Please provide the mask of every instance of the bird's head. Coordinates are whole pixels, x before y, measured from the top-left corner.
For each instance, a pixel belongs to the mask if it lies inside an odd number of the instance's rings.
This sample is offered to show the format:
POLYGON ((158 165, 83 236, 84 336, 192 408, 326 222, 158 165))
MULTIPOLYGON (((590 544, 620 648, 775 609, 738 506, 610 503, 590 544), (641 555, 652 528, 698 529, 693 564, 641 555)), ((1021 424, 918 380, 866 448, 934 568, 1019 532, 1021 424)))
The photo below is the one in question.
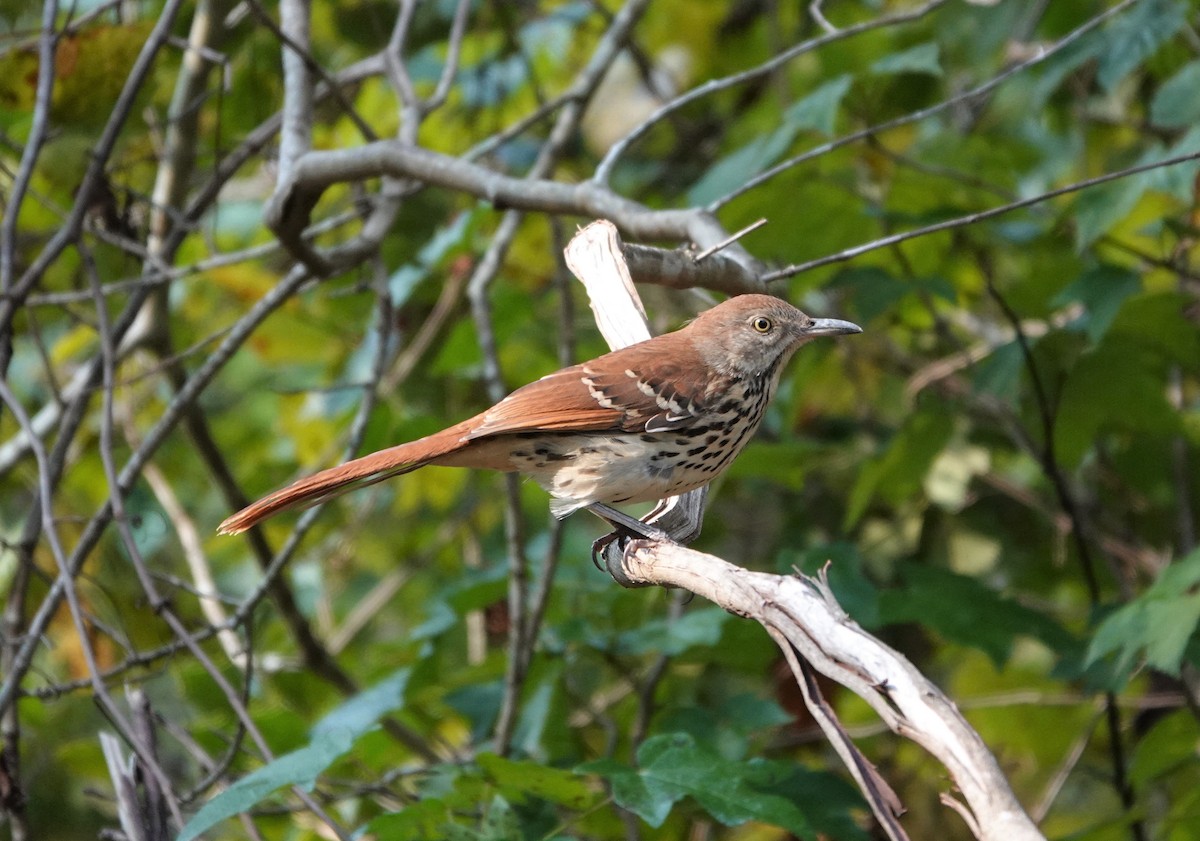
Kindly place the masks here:
POLYGON ((860 327, 848 321, 826 318, 812 318, 787 302, 775 297, 761 294, 747 294, 734 297, 699 315, 688 328, 707 363, 715 369, 731 373, 752 374, 777 371, 798 347, 814 338, 863 332, 860 327))

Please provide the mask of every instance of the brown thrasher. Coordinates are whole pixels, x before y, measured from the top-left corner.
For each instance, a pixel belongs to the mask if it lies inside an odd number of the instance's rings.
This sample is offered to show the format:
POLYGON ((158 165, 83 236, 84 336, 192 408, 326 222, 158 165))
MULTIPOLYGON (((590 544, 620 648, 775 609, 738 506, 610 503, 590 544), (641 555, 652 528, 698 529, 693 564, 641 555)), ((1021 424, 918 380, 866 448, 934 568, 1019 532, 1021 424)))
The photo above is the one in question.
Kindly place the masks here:
POLYGON ((552 495, 551 511, 560 518, 586 506, 614 525, 645 536, 663 535, 609 505, 652 501, 694 490, 710 482, 730 464, 756 430, 777 385, 782 367, 798 347, 814 337, 862 332, 857 325, 843 320, 812 318, 786 302, 765 294, 736 296, 702 313, 681 329, 609 353, 588 362, 560 370, 519 389, 483 413, 427 437, 379 451, 316 474, 266 496, 220 523, 219 533, 236 534, 281 511, 311 504, 428 465, 485 468, 528 474, 552 495))

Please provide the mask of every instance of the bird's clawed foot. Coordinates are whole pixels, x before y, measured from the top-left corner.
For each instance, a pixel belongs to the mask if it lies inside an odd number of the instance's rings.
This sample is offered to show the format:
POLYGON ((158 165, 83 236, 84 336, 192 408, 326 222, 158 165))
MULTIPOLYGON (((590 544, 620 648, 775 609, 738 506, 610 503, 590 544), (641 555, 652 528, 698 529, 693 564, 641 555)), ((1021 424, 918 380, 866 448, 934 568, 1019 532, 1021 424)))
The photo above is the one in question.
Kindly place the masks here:
POLYGON ((624 554, 630 541, 642 539, 657 541, 667 541, 671 539, 669 534, 655 526, 641 521, 605 505, 597 504, 588 508, 615 528, 614 531, 594 541, 592 545, 592 561, 597 568, 608 572, 618 583, 627 588, 649 586, 631 579, 624 567, 624 554))
MULTIPOLYGON (((592 549, 592 559, 595 566, 602 571, 606 571, 617 583, 626 588, 637 588, 650 586, 648 583, 633 579, 625 569, 625 552, 632 541, 647 540, 640 534, 631 534, 622 528, 616 530, 594 541, 592 549)), ((654 537, 649 539, 669 539, 664 531, 661 538, 654 537)))

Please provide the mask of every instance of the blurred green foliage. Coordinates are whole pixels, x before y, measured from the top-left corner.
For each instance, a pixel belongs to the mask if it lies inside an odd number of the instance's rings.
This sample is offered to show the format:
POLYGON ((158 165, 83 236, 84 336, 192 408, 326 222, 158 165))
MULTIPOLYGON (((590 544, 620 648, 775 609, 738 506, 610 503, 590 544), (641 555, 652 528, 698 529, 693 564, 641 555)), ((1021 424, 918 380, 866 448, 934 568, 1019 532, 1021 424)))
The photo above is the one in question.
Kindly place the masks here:
MULTIPOLYGON (((1197 463, 1200 441, 1196 162, 1151 171, 802 273, 774 289, 810 311, 860 322, 864 336, 807 347, 792 364, 758 439, 714 492, 699 547, 756 569, 817 572, 823 565, 849 614, 901 650, 965 708, 1050 838, 1095 839, 1193 839, 1200 822, 1197 463), (1098 715, 1106 693, 1118 710, 1120 753, 1098 715), (1125 803, 1111 781, 1128 778, 1125 803)), ((509 757, 491 751, 506 670, 508 552, 501 478, 430 468, 327 505, 284 576, 311 625, 367 694, 349 699, 298 663, 295 641, 269 604, 253 612, 248 709, 278 758, 271 764, 241 744, 228 699, 184 652, 116 677, 142 685, 160 716, 196 742, 160 737, 164 761, 186 793, 233 744, 229 788, 204 788, 188 806, 216 819, 253 806, 264 838, 319 838, 313 819, 270 807, 289 802, 284 783, 310 783, 340 823, 390 839, 867 838, 869 814, 796 698, 771 642, 758 627, 659 590, 623 591, 586 561, 600 524, 577 515, 555 547, 544 493, 521 487, 522 548, 537 584, 548 552, 561 554, 522 695, 509 757), (427 741, 440 760, 429 763, 375 725, 386 714, 427 741)), ((791 264, 1108 173, 1200 150, 1195 0, 1141 0, 991 91, 792 167, 726 203, 725 196, 772 166, 831 140, 943 102, 1055 44, 1111 4, 954 1, 917 20, 830 42, 760 79, 687 105, 628 150, 613 175, 615 189, 654 208, 717 203, 726 230, 769 219, 742 243, 760 259, 791 264)), ((494 234, 500 213, 468 197, 429 187, 408 197, 374 264, 309 286, 267 318, 199 401, 243 489, 254 496, 339 459, 377 354, 403 359, 448 283, 469 273, 494 234), (382 330, 377 288, 388 298, 391 322, 382 330)), ((456 85, 420 129, 424 146, 458 155, 566 89, 593 52, 618 2, 472 2, 456 85)), ((60 42, 50 130, 18 222, 22 264, 54 234, 158 3, 122 20, 104 14, 60 42)), ((528 214, 489 294, 502 378, 512 388, 555 369, 565 342, 578 360, 603 351, 579 289, 565 289, 558 250, 580 220, 528 214)), ((96 732, 109 727, 83 688, 20 700, 21 777, 29 823, 40 837, 89 838, 116 821, 96 732)), ((664 0, 651 4, 632 41, 643 64, 682 53, 688 86, 751 68, 821 30, 803 5, 745 0, 664 0)), ((460 293, 428 344, 370 415, 361 452, 435 431, 488 405, 477 325, 460 293)), ((99 349, 94 308, 88 291, 87 263, 73 250, 48 269, 18 322, 8 386, 34 412, 99 349)), ((230 30, 202 102, 194 187, 280 105, 279 43, 251 15, 230 30)), ((185 367, 194 371, 229 327, 278 283, 290 264, 280 251, 183 275, 169 287, 170 331, 185 367)), ((77 583, 102 668, 170 641, 111 527, 77 583)), ((92 222, 142 241, 179 54, 164 52, 108 166, 109 200, 92 222)), ((228 510, 190 436, 178 430, 152 459, 200 534, 220 592, 240 601, 262 578, 243 541, 211 533, 228 510)), ((965 825, 935 799, 946 780, 917 748, 877 729, 864 703, 832 686, 830 700, 910 810, 904 822, 913 838, 969 838, 965 825)), ((270 150, 249 157, 175 257, 179 267, 272 241, 260 220, 272 183, 270 150)), ((37 67, 32 11, 4 7, 9 43, 0 60, 0 164, 12 174, 31 127, 37 67)), ((139 548, 190 624, 204 625, 172 515, 144 480, 126 500, 139 548)), ((316 4, 312 53, 333 71, 383 49, 396 12, 388 2, 316 4)), ((94 399, 52 506, 67 545, 110 493, 99 455, 100 399, 94 399)), ((152 354, 139 353, 118 369, 115 459, 121 465, 174 396, 152 354)), ((634 69, 570 145, 554 177, 588 179, 604 147, 595 126, 623 125, 647 91, 634 69)), ((420 3, 405 59, 415 87, 430 94, 444 65, 454 2, 420 3)), ((30 693, 87 675, 79 639, 63 609, 22 688, 30 693)), ((36 465, 26 457, 0 478, 0 540, 16 545, 36 489, 36 465)), ((395 135, 401 116, 382 76, 346 88, 346 97, 381 138, 395 135)), ((139 277, 140 259, 110 239, 89 238, 88 256, 104 284, 139 277)), ((538 155, 542 124, 487 155, 486 165, 520 175, 538 155)), ((318 240, 331 246, 354 233, 360 189, 329 190, 317 215, 350 217, 318 240)), ((317 147, 353 147, 363 139, 347 116, 328 102, 318 109, 317 147)), ((695 297, 644 288, 657 328, 671 329, 703 305, 695 297)), ((823 9, 840 28, 898 10, 894 2, 845 2, 823 9)), ((42 544, 25 609, 38 605, 58 567, 42 544)), ((18 555, 1 551, 0 596, 10 599, 18 555)), ((278 548, 296 521, 287 515, 264 527, 278 548)), ((19 426, 5 410, 0 439, 12 440, 19 426)), ((232 819, 207 837, 243 837, 232 819)), ((107 300, 114 314, 130 292, 116 286, 107 300)), ((242 674, 207 641, 229 678, 242 674)))

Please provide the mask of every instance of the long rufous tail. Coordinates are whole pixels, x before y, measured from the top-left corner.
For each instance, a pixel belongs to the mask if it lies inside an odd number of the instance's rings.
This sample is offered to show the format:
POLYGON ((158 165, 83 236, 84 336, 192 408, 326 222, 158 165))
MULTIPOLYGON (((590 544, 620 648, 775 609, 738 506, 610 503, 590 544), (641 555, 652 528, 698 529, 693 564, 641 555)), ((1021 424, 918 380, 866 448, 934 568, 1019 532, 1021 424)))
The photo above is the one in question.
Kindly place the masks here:
POLYGON ((309 476, 264 497, 224 520, 216 530, 222 534, 237 534, 282 511, 314 505, 356 489, 413 471, 470 446, 471 442, 463 439, 469 430, 469 421, 421 439, 376 452, 309 476))

